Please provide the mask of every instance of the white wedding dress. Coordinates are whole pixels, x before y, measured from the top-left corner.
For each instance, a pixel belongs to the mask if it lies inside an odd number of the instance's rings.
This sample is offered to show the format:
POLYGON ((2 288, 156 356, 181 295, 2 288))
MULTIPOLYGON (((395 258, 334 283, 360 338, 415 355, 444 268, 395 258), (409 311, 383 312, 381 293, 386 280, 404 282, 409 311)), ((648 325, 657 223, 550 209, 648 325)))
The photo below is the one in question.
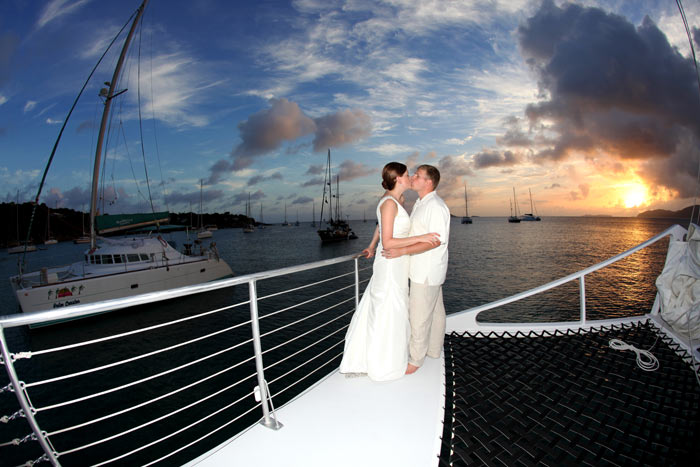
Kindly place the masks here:
POLYGON ((372 380, 385 381, 399 378, 404 375, 408 360, 408 343, 410 335, 410 328, 408 314, 408 279, 409 255, 391 259, 382 256, 380 205, 385 202, 395 202, 398 207, 398 213, 394 221, 393 238, 408 238, 410 227, 410 218, 404 208, 393 197, 387 196, 381 199, 377 207, 377 216, 379 220, 380 240, 377 246, 373 267, 373 274, 362 297, 358 308, 352 318, 346 337, 343 357, 340 367, 340 373, 367 374, 372 380))

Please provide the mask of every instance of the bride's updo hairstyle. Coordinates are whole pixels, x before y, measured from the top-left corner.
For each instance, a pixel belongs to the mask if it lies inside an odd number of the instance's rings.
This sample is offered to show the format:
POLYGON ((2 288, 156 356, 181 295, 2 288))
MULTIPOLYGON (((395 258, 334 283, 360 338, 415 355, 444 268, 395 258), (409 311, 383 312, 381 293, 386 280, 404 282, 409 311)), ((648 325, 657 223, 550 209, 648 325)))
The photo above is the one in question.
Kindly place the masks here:
POLYGON ((406 165, 398 162, 390 162, 384 166, 382 173, 382 187, 385 189, 390 191, 394 189, 396 182, 397 177, 403 176, 406 173, 407 169, 406 165))

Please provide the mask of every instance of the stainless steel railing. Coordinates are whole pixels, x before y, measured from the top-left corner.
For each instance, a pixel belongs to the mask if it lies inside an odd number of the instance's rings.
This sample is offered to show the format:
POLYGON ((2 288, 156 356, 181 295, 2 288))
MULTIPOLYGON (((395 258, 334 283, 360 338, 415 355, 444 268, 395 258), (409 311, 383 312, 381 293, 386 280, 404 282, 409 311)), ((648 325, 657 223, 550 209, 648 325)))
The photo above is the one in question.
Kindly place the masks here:
POLYGON ((322 261, 148 294, 48 311, 18 314, 0 317, 0 351, 10 382, 8 388, 15 393, 21 409, 13 418, 26 417, 32 432, 30 437, 38 441, 45 454, 37 460, 47 460, 57 466, 63 456, 87 452, 119 438, 180 416, 190 410, 196 410, 228 391, 236 389, 238 398, 170 433, 102 460, 89 460, 94 465, 104 465, 128 458, 199 425, 254 397, 258 403, 238 413, 212 431, 170 452, 163 453, 146 465, 165 459, 259 410, 263 413, 260 423, 272 429, 279 429, 282 425, 275 419, 272 401, 282 394, 293 394, 310 376, 335 370, 327 366, 341 355, 344 331, 359 300, 360 272, 370 268, 360 269, 357 254, 322 261), (166 300, 221 290, 231 290, 238 286, 247 286, 247 299, 192 315, 119 333, 39 350, 10 351, 4 330, 20 326, 67 320, 142 305, 155 305, 166 300), (200 321, 222 313, 231 313, 247 305, 251 318, 204 334, 150 351, 31 382, 23 381, 16 368, 17 363, 36 358, 72 357, 79 349, 95 352, 96 345, 113 345, 123 339, 143 339, 151 333, 182 327, 196 330, 200 321), (221 348, 216 351, 140 378, 136 378, 108 388, 47 403, 31 395, 35 391, 51 392, 53 385, 76 386, 79 378, 98 377, 105 372, 121 371, 128 374, 134 366, 143 367, 149 359, 156 358, 167 361, 175 351, 188 353, 208 342, 229 338, 248 327, 252 336, 221 348), (62 424, 52 420, 50 429, 43 428, 36 418, 87 404, 102 404, 104 398, 116 397, 123 392, 178 375, 192 373, 222 357, 242 353, 244 358, 236 363, 226 360, 228 366, 151 398, 86 420, 62 424), (108 424, 122 416, 153 408, 164 400, 181 397, 184 392, 197 389, 233 372, 243 377, 205 396, 199 396, 190 402, 153 418, 91 441, 80 440, 79 445, 65 446, 64 439, 58 443, 53 440, 103 424, 108 424), (307 271, 324 275, 314 281, 260 296, 258 284, 269 279, 288 279, 307 271), (292 374, 307 366, 314 369, 271 394, 270 386, 281 384, 292 374), (259 307, 262 302, 284 298, 284 306, 261 316, 259 307), (351 271, 327 276, 324 268, 337 268, 353 261, 351 271), (300 358, 313 349, 313 356, 288 370, 293 358, 300 358), (263 346, 262 338, 280 340, 274 345, 263 346), (266 370, 280 373, 271 379, 266 377, 266 370), (299 301, 296 296, 303 292, 311 298, 299 301), (255 370, 249 374, 244 369, 254 362, 255 370), (263 361, 278 354, 283 355, 274 362, 263 361), (253 379, 257 383, 252 391, 241 390, 253 384, 253 379), (266 331, 260 329, 263 321, 270 322, 266 331), (317 345, 327 345, 327 350, 314 350, 317 345), (253 348, 252 355, 244 350, 251 344, 253 348), (314 341, 312 336, 315 332, 323 337, 314 341), (291 338, 277 337, 286 332, 291 338), (322 286, 323 292, 314 291, 322 286))

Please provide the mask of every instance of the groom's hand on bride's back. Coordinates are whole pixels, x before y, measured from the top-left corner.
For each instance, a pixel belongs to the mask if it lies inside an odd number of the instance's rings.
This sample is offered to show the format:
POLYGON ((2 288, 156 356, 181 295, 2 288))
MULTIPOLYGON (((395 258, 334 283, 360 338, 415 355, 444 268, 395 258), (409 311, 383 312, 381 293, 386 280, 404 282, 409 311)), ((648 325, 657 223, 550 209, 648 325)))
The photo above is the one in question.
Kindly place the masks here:
POLYGON ((383 249, 381 253, 385 258, 390 259, 397 258, 403 255, 402 248, 392 248, 388 249, 383 249))

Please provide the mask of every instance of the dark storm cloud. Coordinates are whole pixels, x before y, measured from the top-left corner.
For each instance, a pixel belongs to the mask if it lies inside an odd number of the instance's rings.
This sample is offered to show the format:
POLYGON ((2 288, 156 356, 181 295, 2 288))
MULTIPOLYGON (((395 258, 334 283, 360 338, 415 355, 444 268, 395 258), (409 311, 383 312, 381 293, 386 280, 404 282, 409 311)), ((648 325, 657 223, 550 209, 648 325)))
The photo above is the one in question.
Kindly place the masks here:
MULTIPOLYGON (((670 45, 666 37, 647 16, 637 28, 623 17, 597 9, 574 4, 555 5, 552 0, 545 0, 538 11, 517 30, 522 53, 537 76, 542 101, 528 106, 526 112, 531 129, 545 128, 550 137, 548 144, 532 143, 533 161, 561 161, 574 151, 588 154, 605 153, 615 158, 645 161, 642 176, 684 194, 688 191, 686 178, 677 176, 689 169, 685 161, 693 155, 687 148, 697 147, 700 140, 700 120, 698 116, 698 85, 692 60, 681 55, 678 50, 670 45), (687 140, 695 141, 694 145, 682 144, 687 140)), ((520 146, 530 137, 524 133, 507 132, 501 140, 503 145, 520 146)), ((696 43, 700 34, 693 28, 696 43)), ((580 190, 575 196, 585 197, 580 190)))
POLYGON ((504 151, 490 150, 486 150, 480 153, 475 154, 472 158, 475 169, 480 169, 492 167, 509 167, 517 164, 521 162, 522 158, 512 151, 508 150, 504 151))
MULTIPOLYGON (((217 161, 210 169, 210 176, 207 183, 212 184, 216 183, 229 172, 236 172, 251 166, 256 159, 279 148, 285 142, 290 142, 314 133, 313 146, 315 151, 322 151, 330 147, 339 147, 367 138, 371 132, 371 123, 369 117, 361 110, 357 109, 341 111, 314 119, 305 115, 297 103, 281 98, 270 100, 270 107, 252 114, 247 120, 240 122, 238 126, 241 142, 231 151, 230 158, 217 161)), ((304 144, 296 145, 292 153, 297 152, 304 144)))
POLYGON ((254 185, 258 183, 270 180, 282 180, 283 178, 282 174, 278 172, 268 176, 262 175, 255 176, 248 180, 247 185, 250 186, 254 185))

